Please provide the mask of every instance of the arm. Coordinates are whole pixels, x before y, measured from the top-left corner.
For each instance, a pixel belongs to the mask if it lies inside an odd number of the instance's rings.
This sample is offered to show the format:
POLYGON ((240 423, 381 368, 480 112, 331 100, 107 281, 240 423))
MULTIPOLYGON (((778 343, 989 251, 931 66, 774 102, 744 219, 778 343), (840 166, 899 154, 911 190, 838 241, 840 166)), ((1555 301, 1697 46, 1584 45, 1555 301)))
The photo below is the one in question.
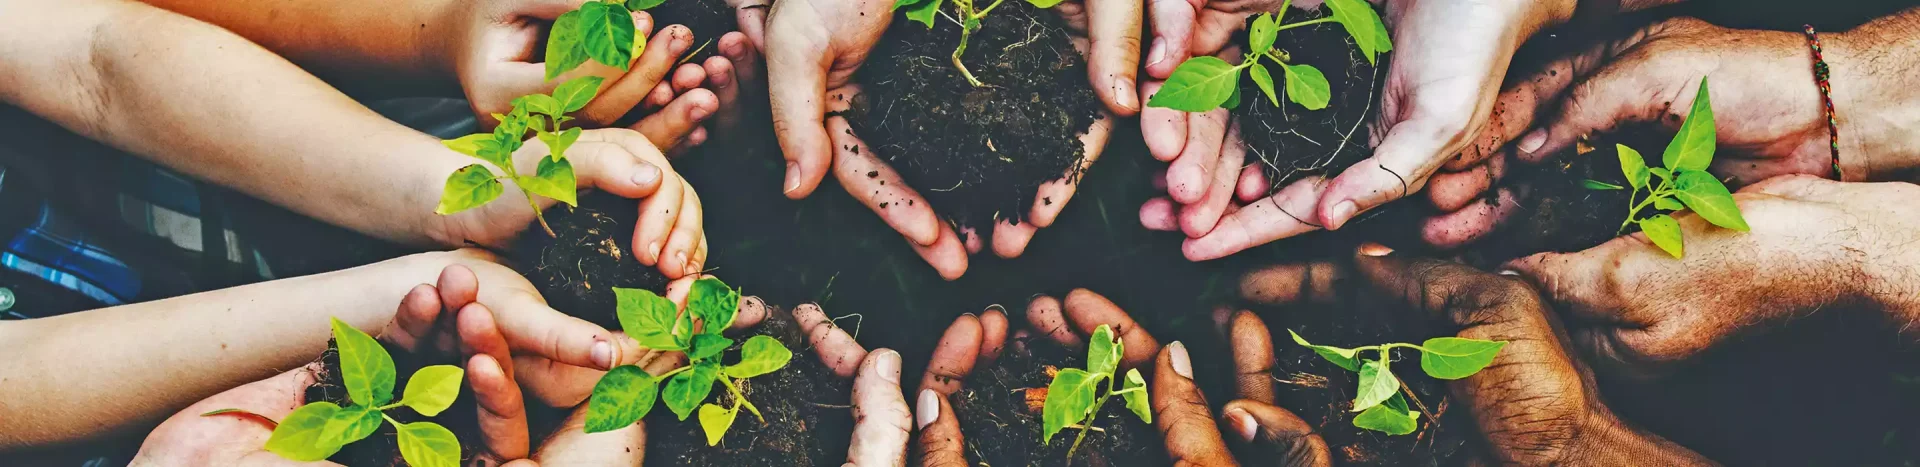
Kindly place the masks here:
MULTIPOLYGON (((1825 58, 1831 69, 1832 95, 1840 132, 1840 150, 1844 173, 1849 181, 1920 181, 1920 134, 1914 131, 1920 127, 1920 91, 1906 84, 1920 69, 1920 61, 1912 58, 1920 55, 1920 8, 1914 8, 1870 22, 1843 33, 1822 36, 1825 58)), ((1824 144, 1826 136, 1823 132, 1819 137, 1824 144)))
POLYGON ((455 2, 448 0, 341 0, 337 1, 289 0, 266 2, 237 2, 213 0, 146 0, 148 4, 220 26, 282 56, 321 77, 350 90, 376 87, 384 93, 418 92, 459 95, 447 42, 459 36, 464 17, 448 14, 455 2))

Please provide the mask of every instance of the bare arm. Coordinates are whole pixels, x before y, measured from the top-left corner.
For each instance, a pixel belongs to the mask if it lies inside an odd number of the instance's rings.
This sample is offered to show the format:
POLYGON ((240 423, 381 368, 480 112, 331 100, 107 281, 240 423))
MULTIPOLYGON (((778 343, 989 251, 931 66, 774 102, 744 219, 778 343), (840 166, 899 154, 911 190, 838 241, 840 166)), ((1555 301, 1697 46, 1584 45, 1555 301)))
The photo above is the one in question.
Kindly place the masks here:
POLYGON ((319 76, 352 91, 375 88, 384 93, 408 92, 459 95, 459 88, 448 51, 448 41, 458 37, 461 24, 447 9, 455 3, 449 0, 283 0, 267 2, 239 2, 219 0, 148 0, 144 2, 225 28, 284 57, 319 76))

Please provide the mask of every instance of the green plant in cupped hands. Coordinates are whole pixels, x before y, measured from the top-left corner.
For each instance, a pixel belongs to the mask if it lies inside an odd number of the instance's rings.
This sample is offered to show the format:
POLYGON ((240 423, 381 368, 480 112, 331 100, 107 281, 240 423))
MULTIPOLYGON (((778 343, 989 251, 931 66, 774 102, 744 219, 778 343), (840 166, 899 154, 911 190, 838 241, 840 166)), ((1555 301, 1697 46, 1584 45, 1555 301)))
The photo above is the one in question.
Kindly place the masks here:
MULTIPOLYGON (((1721 181, 1707 172, 1716 151, 1717 137, 1707 79, 1703 77, 1690 112, 1680 129, 1663 153, 1663 167, 1648 167, 1640 153, 1624 145, 1615 145, 1622 171, 1632 190, 1627 217, 1618 233, 1624 233, 1629 226, 1637 224, 1652 243, 1676 258, 1684 257, 1684 244, 1679 223, 1669 215, 1663 213, 1641 218, 1642 211, 1651 206, 1652 212, 1690 210, 1714 225, 1742 232, 1750 230, 1731 193, 1721 181)), ((1593 180, 1584 180, 1584 187, 1597 190, 1625 190, 1629 188, 1593 180)))
POLYGON ((686 352, 689 364, 660 375, 651 375, 636 365, 617 366, 600 379, 589 398, 585 432, 594 433, 620 429, 644 419, 659 398, 682 422, 698 407, 699 421, 710 445, 716 445, 744 407, 764 423, 764 418, 740 390, 740 381, 774 372, 786 366, 793 355, 777 338, 764 335, 753 336, 744 343, 737 363, 723 364, 725 353, 736 341, 721 335, 737 316, 740 292, 709 276, 694 282, 684 314, 670 301, 647 290, 615 288, 618 319, 626 335, 652 350, 686 352), (717 382, 732 396, 732 405, 725 407, 705 402, 717 382))
MULTIPOLYGON (((304 462, 320 461, 332 456, 347 445, 372 435, 384 420, 394 426, 400 455, 410 465, 418 467, 457 466, 462 460, 459 440, 449 429, 432 422, 402 423, 387 415, 385 411, 406 407, 423 416, 432 417, 447 409, 459 395, 464 371, 455 365, 435 365, 422 368, 409 377, 401 401, 391 400, 397 373, 391 355, 372 337, 335 318, 332 327, 343 382, 347 389, 351 405, 344 407, 325 401, 310 402, 294 410, 275 426, 264 448, 287 459, 304 462)), ((222 409, 201 414, 207 416, 246 411, 238 409, 222 409)))
POLYGON ((1370 63, 1375 63, 1379 54, 1392 50, 1393 46, 1383 22, 1371 6, 1363 0, 1327 0, 1323 5, 1331 11, 1328 17, 1286 24, 1280 24, 1292 1, 1287 0, 1276 13, 1263 13, 1255 18, 1249 30, 1248 51, 1239 65, 1233 65, 1222 59, 1210 56, 1193 57, 1177 66, 1159 91, 1149 99, 1148 106, 1167 108, 1187 112, 1203 112, 1218 108, 1234 108, 1240 105, 1239 76, 1243 69, 1275 106, 1281 105, 1272 72, 1260 59, 1266 59, 1281 68, 1286 99, 1311 110, 1320 110, 1327 107, 1331 99, 1329 82, 1320 70, 1308 64, 1291 64, 1291 54, 1274 46, 1280 31, 1327 22, 1339 22, 1370 63))
POLYGON ((1344 348, 1311 344, 1298 334, 1289 330, 1294 342, 1310 349, 1323 358, 1342 368, 1360 374, 1352 411, 1358 413, 1352 422, 1355 427, 1397 435, 1410 434, 1418 428, 1418 415, 1410 410, 1408 400, 1413 395, 1391 371, 1392 349, 1401 348, 1419 350, 1422 370, 1431 377, 1446 380, 1462 379, 1476 374, 1489 365, 1508 342, 1449 337, 1428 338, 1423 344, 1392 343, 1354 348, 1344 348), (1360 353, 1374 351, 1377 358, 1365 359, 1360 353))
MULTIPOLYGON (((951 0, 954 6, 952 13, 948 15, 941 11, 941 6, 948 0, 896 0, 892 9, 896 11, 906 9, 906 18, 923 24, 931 29, 937 16, 943 16, 961 26, 961 33, 959 42, 952 56, 952 64, 974 87, 986 87, 985 83, 977 79, 963 63, 962 56, 967 49, 971 35, 980 29, 982 22, 990 12, 999 6, 1005 0, 995 0, 981 9, 973 0, 951 0)), ((1025 0, 1029 3, 1041 9, 1052 8, 1065 0, 1025 0)))
POLYGON ((1053 436, 1067 428, 1075 428, 1080 430, 1066 456, 1071 459, 1089 431, 1100 430, 1092 425, 1101 409, 1111 397, 1118 396, 1123 398, 1127 408, 1145 423, 1152 423, 1152 411, 1144 380, 1138 369, 1128 369, 1124 381, 1117 380, 1117 371, 1124 349, 1123 342, 1117 339, 1108 325, 1103 324, 1096 328, 1088 343, 1087 369, 1068 368, 1060 370, 1048 386, 1043 408, 1043 443, 1050 443, 1053 436))

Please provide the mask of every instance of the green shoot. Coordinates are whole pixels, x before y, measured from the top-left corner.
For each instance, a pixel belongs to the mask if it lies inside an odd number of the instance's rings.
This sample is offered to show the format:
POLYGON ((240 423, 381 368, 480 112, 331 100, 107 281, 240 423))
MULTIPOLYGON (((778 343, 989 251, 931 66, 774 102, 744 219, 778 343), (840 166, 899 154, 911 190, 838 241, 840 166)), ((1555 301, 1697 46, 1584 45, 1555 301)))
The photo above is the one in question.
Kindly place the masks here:
POLYGON ((583 4, 579 9, 562 14, 553 23, 545 52, 546 79, 550 80, 585 63, 589 59, 625 71, 644 49, 646 38, 635 30, 630 12, 650 9, 662 4, 666 0, 595 0, 583 4))
MULTIPOLYGON (((296 409, 276 425, 264 448, 289 460, 304 462, 320 461, 332 456, 346 445, 371 436, 384 420, 395 427, 399 449, 404 460, 411 466, 456 466, 461 460, 460 443, 451 431, 433 422, 400 423, 383 412, 404 406, 423 416, 432 417, 448 408, 459 394, 464 374, 461 368, 449 365, 438 365, 421 368, 408 379, 403 400, 391 401, 395 378, 395 367, 389 353, 372 337, 335 318, 332 327, 341 367, 341 375, 352 403, 345 408, 327 401, 311 402, 296 409)), ((201 414, 207 416, 235 413, 251 414, 241 409, 222 409, 201 414)))
POLYGON ((1359 413, 1352 422, 1356 427, 1397 435, 1411 434, 1418 426, 1418 415, 1410 411, 1406 398, 1411 397, 1411 391, 1402 391, 1402 382, 1390 371, 1391 351, 1397 347, 1421 351, 1421 368, 1431 377, 1447 380, 1461 379, 1477 373, 1489 365, 1507 342, 1448 337, 1429 339, 1420 345, 1396 343, 1359 347, 1351 349, 1311 344, 1290 329, 1293 340, 1341 368, 1359 373, 1358 387, 1352 410, 1359 413), (1374 351, 1377 358, 1370 360, 1361 357, 1360 352, 1374 351))
POLYGON ((1069 426, 1080 430, 1067 454, 1069 461, 1092 428, 1100 408, 1112 397, 1119 396, 1124 399, 1126 407, 1144 422, 1152 423, 1152 414, 1144 379, 1136 368, 1128 370, 1119 390, 1115 390, 1116 374, 1123 351, 1123 343, 1114 336, 1109 326, 1101 324, 1090 338, 1086 370, 1070 368, 1060 370, 1048 386, 1043 409, 1043 442, 1050 442, 1053 436, 1069 426))
MULTIPOLYGON (((1742 232, 1750 230, 1730 192, 1722 182, 1707 172, 1716 150, 1716 132, 1707 79, 1702 78, 1691 112, 1663 154, 1663 167, 1648 168, 1641 154, 1625 145, 1616 145, 1623 174, 1631 186, 1628 215, 1618 233, 1624 233, 1629 225, 1638 224, 1651 242, 1675 258, 1684 257, 1684 243, 1678 222, 1669 215, 1662 213, 1689 209, 1714 225, 1742 232), (1650 207, 1657 214, 1641 219, 1641 212, 1650 207), (1660 182, 1652 183, 1655 176, 1660 182)), ((1582 185, 1595 190, 1623 190, 1628 188, 1587 179, 1582 185)))
POLYGON ((740 391, 740 381, 776 371, 787 365, 793 354, 776 338, 762 335, 749 338, 743 346, 738 364, 722 365, 722 357, 735 342, 720 333, 731 325, 737 313, 740 293, 713 277, 697 280, 690 293, 686 313, 678 313, 673 303, 647 290, 614 288, 618 303, 617 315, 625 333, 647 349, 686 352, 690 364, 655 376, 634 365, 618 366, 601 378, 590 395, 585 431, 591 433, 610 431, 631 425, 645 417, 659 398, 683 421, 697 408, 709 445, 716 445, 743 407, 765 423, 758 409, 740 391), (717 381, 732 395, 733 403, 728 408, 704 402, 717 381))
POLYGON ((1235 108, 1241 103, 1238 77, 1243 69, 1275 106, 1281 106, 1271 70, 1259 60, 1263 58, 1279 66, 1285 79, 1284 91, 1287 99, 1310 110, 1319 110, 1327 107, 1331 99, 1330 86, 1324 74, 1312 65, 1290 64, 1291 54, 1274 47, 1279 32, 1294 28, 1329 22, 1339 22, 1353 39, 1370 63, 1375 63, 1379 54, 1392 50, 1393 46, 1383 23, 1372 7, 1363 0, 1327 0, 1324 5, 1331 11, 1329 17, 1286 24, 1280 23, 1292 2, 1287 0, 1276 13, 1264 13, 1256 17, 1249 31, 1249 49, 1238 66, 1216 57, 1204 56, 1190 58, 1175 69, 1160 91, 1149 99, 1148 105, 1188 112, 1202 112, 1218 108, 1235 108))
MULTIPOLYGON (((995 0, 983 8, 976 9, 975 0, 952 0, 954 7, 953 16, 947 16, 961 26, 962 30, 959 42, 952 56, 952 65, 975 87, 987 86, 975 77, 962 61, 962 55, 966 52, 971 35, 981 27, 982 22, 992 10, 1001 4, 1003 0, 995 0)), ((931 29, 942 5, 947 0, 896 0, 892 10, 907 10, 905 14, 908 19, 922 23, 931 29)), ((1064 0, 1025 0, 1031 4, 1042 9, 1052 8, 1064 0)))

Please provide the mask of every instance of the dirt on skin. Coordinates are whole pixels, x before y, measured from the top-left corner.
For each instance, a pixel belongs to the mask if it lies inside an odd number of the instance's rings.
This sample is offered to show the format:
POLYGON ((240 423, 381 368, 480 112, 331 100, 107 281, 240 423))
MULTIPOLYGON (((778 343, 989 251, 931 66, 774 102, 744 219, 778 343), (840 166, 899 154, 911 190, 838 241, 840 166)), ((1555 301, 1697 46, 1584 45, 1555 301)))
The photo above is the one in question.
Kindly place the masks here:
MULTIPOLYGON (((998 218, 1024 222, 1040 184, 1065 177, 1076 183, 1085 151, 1079 139, 1101 115, 1101 104, 1088 86, 1085 60, 1073 46, 1061 18, 1021 1, 1007 1, 991 12, 971 38, 962 62, 985 87, 973 87, 954 66, 951 57, 960 38, 960 26, 938 16, 931 31, 921 23, 897 18, 856 77, 865 93, 855 99, 846 115, 855 133, 947 218, 958 225, 986 228, 998 218)), ((887 209, 890 201, 880 201, 876 208, 887 209)), ((856 146, 835 149, 858 152, 856 146)))
MULTIPOLYGON (((1305 176, 1337 174, 1341 170, 1371 156, 1369 126, 1376 117, 1389 54, 1380 55, 1378 66, 1369 63, 1342 26, 1336 23, 1322 23, 1280 31, 1274 46, 1290 55, 1289 63, 1310 65, 1320 70, 1328 79, 1332 98, 1327 108, 1312 111, 1290 101, 1284 93, 1284 75, 1278 66, 1265 59, 1261 62, 1272 74, 1281 105, 1276 107, 1250 78, 1240 79, 1241 107, 1233 111, 1250 155, 1246 163, 1260 163, 1276 189, 1305 176)), ((1324 17, 1328 14, 1324 8, 1319 13, 1305 13, 1297 9, 1290 10, 1284 22, 1291 23, 1324 17)), ((1236 44, 1246 43, 1242 35, 1236 44)))
POLYGON ((1065 368, 1084 368, 1084 358, 1043 340, 1030 340, 1009 347, 1010 351, 990 366, 976 369, 965 383, 965 388, 952 396, 953 408, 961 425, 967 458, 972 465, 1001 467, 1074 465, 1079 466, 1159 466, 1168 463, 1158 432, 1127 409, 1119 398, 1110 399, 1101 409, 1093 426, 1105 431, 1089 432, 1071 460, 1068 453, 1080 431, 1070 428, 1056 434, 1051 443, 1042 444, 1043 422, 1041 405, 1053 370, 1065 368))
POLYGON ((727 33, 739 30, 734 9, 727 4, 726 0, 670 0, 645 11, 651 15, 656 26, 681 25, 687 27, 694 33, 686 63, 703 63, 706 58, 717 54, 719 37, 727 33))
POLYGON ((536 226, 527 230, 513 248, 518 271, 529 280, 553 308, 610 329, 619 329, 613 287, 647 289, 660 294, 668 281, 657 269, 640 263, 631 244, 638 216, 638 201, 601 193, 589 193, 579 199, 580 207, 570 210, 563 205, 547 209, 544 214, 557 237, 549 237, 536 226))
MULTIPOLYGON (((779 338, 794 354, 788 366, 769 374, 744 380, 739 386, 748 401, 755 405, 765 418, 764 423, 744 408, 717 446, 708 446, 696 416, 682 421, 663 406, 657 407, 647 416, 648 449, 645 464, 649 466, 838 466, 844 464, 853 424, 850 402, 851 382, 835 375, 814 353, 797 323, 788 312, 774 309, 754 332, 779 338)), ((721 386, 716 386, 707 402, 726 407, 733 405, 733 397, 721 386)), ((737 344, 727 351, 727 364, 734 363, 747 336, 736 336, 737 344)))
MULTIPOLYGON (((476 405, 472 391, 463 385, 462 390, 451 406, 436 417, 428 418, 404 407, 387 410, 384 414, 402 423, 431 421, 451 430, 459 440, 463 466, 485 447, 480 444, 476 405)), ((391 422, 383 422, 371 436, 346 446, 327 460, 343 465, 359 467, 404 467, 408 465, 400 454, 395 429, 391 422)), ((328 347, 321 357, 323 367, 315 376, 316 382, 305 389, 305 399, 308 403, 326 401, 345 407, 353 403, 344 384, 337 346, 329 339, 328 347)), ((420 368, 437 364, 459 364, 455 361, 437 362, 420 361, 412 353, 381 343, 393 357, 398 378, 394 386, 393 400, 402 400, 408 377, 420 368)))

